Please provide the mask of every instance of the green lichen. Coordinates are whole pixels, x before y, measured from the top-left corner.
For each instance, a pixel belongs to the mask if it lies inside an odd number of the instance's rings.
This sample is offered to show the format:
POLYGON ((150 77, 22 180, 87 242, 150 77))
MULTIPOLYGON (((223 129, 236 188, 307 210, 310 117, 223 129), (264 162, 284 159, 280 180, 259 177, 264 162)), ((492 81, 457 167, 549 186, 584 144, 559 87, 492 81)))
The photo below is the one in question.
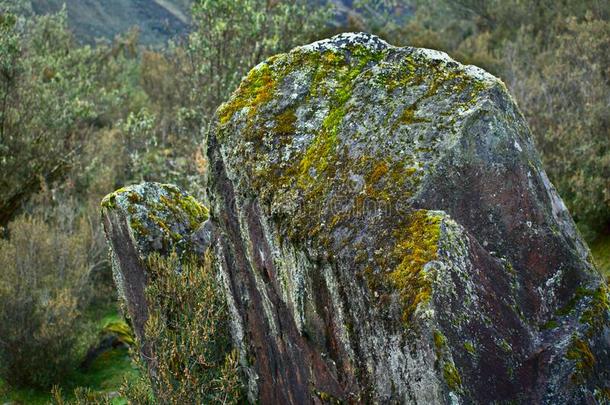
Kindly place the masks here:
POLYGON ((566 353, 566 358, 574 361, 576 370, 572 377, 575 382, 581 382, 588 375, 592 372, 596 363, 596 360, 587 342, 574 335, 571 344, 566 353))
POLYGON ((446 362, 443 368, 443 372, 445 380, 449 388, 453 391, 458 391, 461 389, 462 383, 460 375, 457 369, 453 363, 446 362))
POLYGON ((101 203, 101 207, 111 209, 116 208, 116 197, 123 193, 127 192, 129 188, 125 187, 123 187, 107 195, 102 199, 101 203))
POLYGON ((468 341, 463 344, 464 348, 469 354, 474 355, 476 351, 475 352, 475 348, 472 342, 468 341))
POLYGON ((313 389, 314 394, 319 398, 322 403, 329 404, 339 404, 343 403, 339 399, 324 391, 313 389))
POLYGON ((208 210, 191 196, 186 196, 179 193, 175 193, 169 197, 163 196, 159 198, 163 205, 163 207, 158 211, 165 210, 171 212, 176 216, 185 215, 191 228, 195 228, 202 223, 208 218, 208 210))
POLYGON ((591 337, 598 333, 608 326, 608 313, 610 310, 610 303, 608 297, 608 288, 605 284, 601 284, 598 288, 594 290, 578 287, 572 298, 562 307, 556 311, 556 315, 561 316, 567 316, 574 312, 578 304, 584 299, 588 299, 589 301, 580 318, 580 322, 588 325, 587 336, 591 337))
POLYGON ((438 351, 443 348, 446 344, 446 337, 440 331, 436 330, 435 330, 433 335, 435 347, 438 351))
POLYGON ((610 403, 610 387, 597 387, 594 392, 594 395, 598 403, 610 403))
MULTIPOLYGON (((363 69, 372 61, 381 59, 382 54, 373 52, 362 46, 356 46, 350 49, 353 55, 358 56, 357 62, 353 64, 348 63, 344 55, 331 53, 333 57, 329 59, 329 53, 325 54, 323 60, 330 60, 333 67, 341 66, 336 72, 334 79, 338 83, 330 95, 330 110, 323 122, 321 128, 313 142, 305 152, 299 164, 299 177, 298 184, 303 188, 307 187, 314 179, 310 174, 313 167, 317 175, 323 173, 337 158, 336 151, 338 134, 348 109, 346 103, 350 100, 356 77, 362 73, 363 69)), ((326 79, 328 72, 323 76, 317 75, 312 86, 315 88, 320 86, 320 82, 326 79)), ((326 72, 326 67, 322 66, 317 72, 326 72)))
POLYGON ((137 216, 133 215, 132 215, 130 219, 130 226, 132 230, 136 232, 136 236, 139 237, 147 236, 149 233, 149 231, 145 225, 139 220, 137 216))
POLYGON ((252 69, 243 81, 230 101, 220 106, 218 112, 220 123, 224 124, 231 120, 234 114, 244 108, 249 107, 250 109, 249 116, 254 115, 258 106, 269 101, 273 97, 275 85, 268 62, 263 62, 258 68, 252 69))
POLYGON ((606 327, 608 327, 608 311, 610 311, 610 304, 608 298, 608 287, 603 284, 591 294, 591 301, 587 308, 583 313, 580 319, 581 322, 586 324, 590 327, 587 331, 587 335, 591 337, 599 333, 606 327))
POLYGON ((557 328, 559 325, 559 324, 556 320, 552 319, 548 321, 540 326, 541 330, 548 330, 557 328))
POLYGON ((570 314, 575 309, 577 304, 584 298, 593 295, 593 291, 582 287, 578 287, 575 292, 573 297, 562 307, 556 311, 556 315, 561 316, 565 316, 570 314))
POLYGON ((505 352, 509 353, 513 350, 511 346, 505 339, 501 339, 498 343, 498 346, 505 352))

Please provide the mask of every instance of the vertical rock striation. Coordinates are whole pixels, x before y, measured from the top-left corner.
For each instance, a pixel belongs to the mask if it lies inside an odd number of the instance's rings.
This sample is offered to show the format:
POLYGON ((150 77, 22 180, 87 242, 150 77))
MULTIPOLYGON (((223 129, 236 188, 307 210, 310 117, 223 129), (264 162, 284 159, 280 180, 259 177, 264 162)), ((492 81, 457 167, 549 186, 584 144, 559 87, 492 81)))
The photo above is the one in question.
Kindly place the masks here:
POLYGON ((393 47, 370 34, 344 34, 272 57, 253 69, 217 114, 217 125, 208 138, 211 209, 217 230, 215 250, 233 317, 232 333, 247 377, 249 399, 263 403, 353 402, 450 403, 483 403, 510 401, 521 403, 576 403, 608 400, 610 378, 608 288, 591 263, 590 255, 566 209, 543 170, 524 119, 501 81, 480 69, 459 64, 440 51, 393 47))

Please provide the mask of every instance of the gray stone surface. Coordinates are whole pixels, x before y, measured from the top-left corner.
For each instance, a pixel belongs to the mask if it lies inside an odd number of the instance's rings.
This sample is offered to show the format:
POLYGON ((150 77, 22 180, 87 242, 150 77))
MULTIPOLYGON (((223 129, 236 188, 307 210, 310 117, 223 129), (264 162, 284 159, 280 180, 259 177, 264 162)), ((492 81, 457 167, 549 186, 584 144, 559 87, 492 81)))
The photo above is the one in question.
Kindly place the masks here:
POLYGON ((370 34, 344 34, 272 57, 252 70, 226 104, 218 110, 218 121, 208 140, 211 210, 220 234, 215 249, 233 313, 233 335, 247 373, 250 399, 268 403, 349 401, 420 403, 566 403, 603 402, 608 393, 609 365, 608 291, 566 209, 543 170, 524 119, 502 82, 479 68, 461 65, 439 51, 393 47, 370 34))

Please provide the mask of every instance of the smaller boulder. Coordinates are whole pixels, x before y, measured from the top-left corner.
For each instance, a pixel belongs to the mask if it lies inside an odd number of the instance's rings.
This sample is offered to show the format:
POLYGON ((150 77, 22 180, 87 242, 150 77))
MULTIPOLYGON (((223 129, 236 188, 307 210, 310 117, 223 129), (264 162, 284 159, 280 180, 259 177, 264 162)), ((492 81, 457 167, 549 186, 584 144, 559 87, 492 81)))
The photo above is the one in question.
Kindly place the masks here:
POLYGON ((136 185, 122 188, 106 196, 102 201, 102 219, 111 254, 113 274, 120 297, 124 302, 136 336, 141 344, 141 354, 149 369, 153 366, 147 361, 153 357, 144 335, 145 324, 148 318, 148 312, 145 291, 148 280, 146 265, 148 258, 154 253, 166 256, 174 252, 180 257, 195 255, 200 256, 210 245, 212 238, 212 228, 208 218, 208 209, 191 196, 174 185, 146 182, 136 185))

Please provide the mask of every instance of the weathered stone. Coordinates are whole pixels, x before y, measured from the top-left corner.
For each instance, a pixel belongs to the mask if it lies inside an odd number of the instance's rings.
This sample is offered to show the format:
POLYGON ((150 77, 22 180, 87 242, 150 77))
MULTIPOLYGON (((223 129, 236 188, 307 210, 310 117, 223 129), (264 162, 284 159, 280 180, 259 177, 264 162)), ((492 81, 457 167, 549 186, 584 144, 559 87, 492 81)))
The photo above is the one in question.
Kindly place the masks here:
POLYGON ((102 202, 102 219, 111 254, 114 279, 121 299, 125 304, 127 312, 141 346, 142 357, 154 375, 154 365, 149 363, 154 357, 146 341, 145 328, 148 312, 145 290, 148 280, 146 268, 146 261, 151 254, 156 253, 165 256, 175 251, 179 256, 194 254, 201 255, 211 243, 211 225, 208 220, 208 210, 191 196, 171 184, 143 183, 120 189, 106 196, 102 202))
POLYGON ((248 378, 249 399, 263 403, 351 402, 454 403, 560 403, 603 402, 608 395, 610 337, 607 287, 593 266, 588 251, 562 201, 544 173, 524 118, 500 81, 477 67, 461 65, 439 51, 393 47, 370 34, 344 34, 270 58, 253 69, 227 103, 218 110, 218 123, 208 140, 212 216, 219 233, 215 249, 233 319, 233 336, 248 378))

